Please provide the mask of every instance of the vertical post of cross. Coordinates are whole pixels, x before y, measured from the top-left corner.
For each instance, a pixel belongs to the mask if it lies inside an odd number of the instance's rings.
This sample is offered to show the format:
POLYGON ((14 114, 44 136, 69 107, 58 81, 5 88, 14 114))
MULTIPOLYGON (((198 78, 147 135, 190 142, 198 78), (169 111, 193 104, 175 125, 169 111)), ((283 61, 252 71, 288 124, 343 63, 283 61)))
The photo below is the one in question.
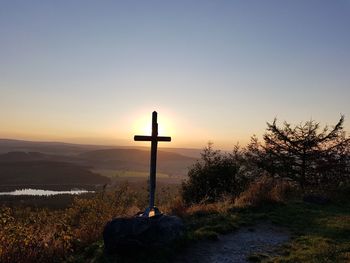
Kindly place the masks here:
POLYGON ((151 141, 151 149, 150 168, 149 195, 150 193, 149 200, 149 206, 143 214, 143 216, 151 217, 160 214, 160 213, 155 204, 156 175, 157 155, 157 147, 159 141, 164 142, 170 142, 172 137, 158 136, 158 132, 157 113, 155 110, 152 114, 152 132, 151 136, 137 135, 133 136, 135 141, 151 141))
POLYGON ((152 208, 155 206, 155 198, 156 178, 156 166, 157 154, 157 150, 158 140, 157 142, 158 132, 157 113, 155 110, 152 114, 152 134, 151 149, 150 170, 150 183, 149 181, 150 190, 149 207, 152 208))

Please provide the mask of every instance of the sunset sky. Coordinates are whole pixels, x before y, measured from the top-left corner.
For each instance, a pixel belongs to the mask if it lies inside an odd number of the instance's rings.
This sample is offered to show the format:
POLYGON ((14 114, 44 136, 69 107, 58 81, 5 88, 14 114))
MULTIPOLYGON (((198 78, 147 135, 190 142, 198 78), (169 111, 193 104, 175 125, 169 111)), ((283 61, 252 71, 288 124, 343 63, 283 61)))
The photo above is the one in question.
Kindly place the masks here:
POLYGON ((153 109, 158 111, 161 135, 172 136, 173 143, 166 143, 166 147, 203 147, 210 139, 217 147, 229 149, 238 141, 245 144, 253 134, 262 135, 266 127, 266 121, 271 121, 276 117, 281 123, 285 120, 294 123, 314 119, 324 124, 335 124, 344 113, 346 130, 350 133, 350 0, 331 1, 313 0, 267 1, 212 1, 163 1, 91 1, 87 0, 57 1, 2 0, 0 7, 0 138, 6 138, 98 144, 131 145, 141 145, 133 141, 133 135, 147 133, 153 109))

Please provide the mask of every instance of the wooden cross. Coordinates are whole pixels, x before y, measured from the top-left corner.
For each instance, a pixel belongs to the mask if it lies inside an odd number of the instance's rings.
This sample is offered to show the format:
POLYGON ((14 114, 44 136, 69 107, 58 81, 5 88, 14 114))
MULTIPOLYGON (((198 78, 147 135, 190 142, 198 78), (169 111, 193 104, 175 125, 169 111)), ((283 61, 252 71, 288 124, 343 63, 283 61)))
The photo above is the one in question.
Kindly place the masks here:
POLYGON ((135 141, 151 141, 151 147, 150 170, 150 180, 149 184, 150 184, 149 208, 147 208, 143 215, 149 217, 159 214, 160 214, 159 210, 154 206, 155 200, 156 177, 156 170, 157 150, 158 142, 169 142, 171 141, 171 137, 158 136, 158 132, 157 113, 155 110, 152 114, 152 136, 135 135, 134 138, 135 141))

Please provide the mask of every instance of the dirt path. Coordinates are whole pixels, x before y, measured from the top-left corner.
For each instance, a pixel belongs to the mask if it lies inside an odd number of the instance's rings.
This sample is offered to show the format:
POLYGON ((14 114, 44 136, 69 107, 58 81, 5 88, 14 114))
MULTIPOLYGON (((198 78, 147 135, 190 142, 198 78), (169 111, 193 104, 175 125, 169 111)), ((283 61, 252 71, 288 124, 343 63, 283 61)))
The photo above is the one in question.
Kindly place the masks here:
POLYGON ((190 247, 181 255, 175 259, 175 263, 186 262, 197 263, 195 262, 207 263, 211 262, 220 263, 239 263, 248 262, 247 257, 253 253, 262 253, 272 255, 275 249, 290 239, 290 234, 288 230, 268 223, 258 223, 260 224, 250 227, 243 227, 232 233, 219 236, 219 240, 215 241, 201 241, 190 247))

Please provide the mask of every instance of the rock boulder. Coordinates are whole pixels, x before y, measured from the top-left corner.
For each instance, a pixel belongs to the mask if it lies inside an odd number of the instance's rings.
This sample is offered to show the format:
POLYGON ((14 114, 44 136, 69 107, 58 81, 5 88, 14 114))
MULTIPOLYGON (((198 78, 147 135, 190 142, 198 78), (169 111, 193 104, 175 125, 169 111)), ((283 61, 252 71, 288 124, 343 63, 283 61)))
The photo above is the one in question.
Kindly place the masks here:
POLYGON ((137 216, 129 218, 116 218, 106 224, 103 233, 105 247, 105 251, 110 254, 115 253, 121 253, 129 251, 133 251, 136 249, 145 249, 153 247, 153 248, 165 246, 177 239, 183 234, 184 229, 184 225, 181 219, 175 216, 161 215, 150 217, 137 216))

